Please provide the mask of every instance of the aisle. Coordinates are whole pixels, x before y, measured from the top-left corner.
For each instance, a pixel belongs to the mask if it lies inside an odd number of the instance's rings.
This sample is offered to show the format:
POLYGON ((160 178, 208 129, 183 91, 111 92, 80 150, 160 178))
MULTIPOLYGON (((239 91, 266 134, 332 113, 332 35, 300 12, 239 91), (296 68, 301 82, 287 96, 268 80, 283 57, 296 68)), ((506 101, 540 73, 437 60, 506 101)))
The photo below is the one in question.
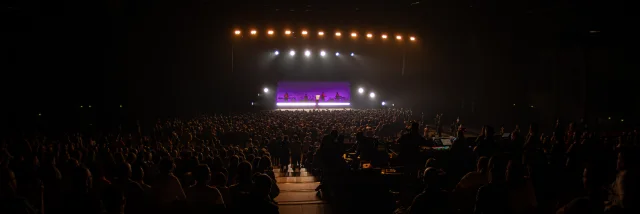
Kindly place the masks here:
POLYGON ((294 172, 290 169, 286 172, 280 172, 280 169, 274 169, 275 174, 278 187, 280 188, 280 195, 274 199, 278 202, 278 206, 281 214, 330 214, 331 212, 329 204, 317 197, 315 189, 320 183, 318 179, 302 168, 299 172, 294 172))

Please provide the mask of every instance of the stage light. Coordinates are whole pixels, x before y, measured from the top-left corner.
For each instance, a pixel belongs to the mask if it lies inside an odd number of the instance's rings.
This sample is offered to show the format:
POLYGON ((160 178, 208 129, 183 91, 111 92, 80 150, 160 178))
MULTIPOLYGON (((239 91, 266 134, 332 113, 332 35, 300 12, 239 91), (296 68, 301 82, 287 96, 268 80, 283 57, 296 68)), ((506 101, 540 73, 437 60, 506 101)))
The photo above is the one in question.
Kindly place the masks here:
POLYGON ((376 94, 373 92, 372 92, 369 94, 370 98, 375 98, 376 94))
POLYGON ((339 52, 336 52, 335 55, 338 56, 340 55, 339 52))
POLYGON ((42 114, 40 113, 38 113, 38 116, 42 116, 42 114))
POLYGON ((340 32, 336 32, 335 34, 338 38, 339 36, 340 38, 341 34, 340 32))
POLYGON ((275 55, 279 55, 279 51, 276 50, 274 53, 275 55))
POLYGON ((318 34, 319 36, 323 36, 325 34, 323 33, 325 32, 322 31, 318 32, 318 34))
POLYGON ((268 33, 268 35, 273 35, 274 33, 274 31, 273 30, 269 30, 268 33))
POLYGON ((81 108, 85 107, 81 105, 80 108, 81 108))
POLYGON ((358 91, 359 94, 363 94, 364 93, 364 89, 363 88, 359 88, 358 91))
POLYGON ((87 107, 92 108, 92 106, 90 105, 87 107))
POLYGON ((123 108, 123 105, 119 105, 120 108, 123 108))
POLYGON ((265 88, 263 89, 264 93, 268 93, 269 91, 269 89, 267 88, 265 88))
POLYGON ((395 104, 392 104, 392 106, 395 106, 395 104))
POLYGON ((381 104, 383 106, 387 105, 385 104, 387 103, 383 101, 381 104))
POLYGON ((373 35, 369 33, 370 34, 365 35, 368 37, 366 38, 372 38, 373 36, 373 35))
POLYGON ((349 55, 353 57, 354 55, 354 53, 352 53, 349 55))
POLYGON ((235 35, 240 35, 241 33, 241 31, 239 30, 235 30, 234 34, 235 32, 235 35))
POLYGON ((624 122, 624 119, 619 120, 622 122, 624 122))
POLYGON ((398 35, 396 37, 397 40, 402 40, 402 36, 398 35))
POLYGON ((311 54, 312 53, 308 50, 305 51, 305 56, 309 57, 311 54))
POLYGON ((292 56, 294 56, 295 55, 295 51, 292 50, 288 53, 292 56))
POLYGON ((302 31, 302 35, 307 35, 308 32, 305 30, 306 31, 302 31))
POLYGON ((286 35, 290 35, 291 33, 291 31, 290 30, 286 30, 285 33, 286 35))
POLYGON ((252 107, 254 104, 254 102, 251 102, 252 107))
POLYGON ((320 54, 320 55, 324 57, 326 54, 326 52, 325 51, 321 51, 320 54))
POLYGON ((381 39, 387 39, 387 35, 382 34, 384 35, 380 36, 383 38, 381 39))
POLYGON ((355 37, 353 38, 357 37, 357 33, 351 33, 351 37, 355 37))
POLYGON ((608 117, 608 120, 611 120, 611 117, 608 117))
POLYGON ((256 30, 252 30, 250 31, 251 35, 256 35, 257 33, 257 31, 256 30))
POLYGON ((413 37, 410 37, 411 42, 412 41, 415 41, 416 39, 416 38, 412 36, 413 37))

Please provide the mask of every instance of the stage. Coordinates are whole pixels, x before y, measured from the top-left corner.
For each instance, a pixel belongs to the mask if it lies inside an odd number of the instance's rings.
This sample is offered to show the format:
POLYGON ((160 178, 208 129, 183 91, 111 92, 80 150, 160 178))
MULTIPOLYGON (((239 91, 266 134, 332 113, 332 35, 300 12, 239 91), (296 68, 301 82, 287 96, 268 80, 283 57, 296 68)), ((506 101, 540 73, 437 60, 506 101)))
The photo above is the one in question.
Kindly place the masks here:
MULTIPOLYGON (((279 108, 275 110, 278 111, 308 111, 310 112, 315 110, 317 109, 311 108, 279 108)), ((325 111, 341 111, 352 110, 352 108, 321 108, 316 110, 325 111)))

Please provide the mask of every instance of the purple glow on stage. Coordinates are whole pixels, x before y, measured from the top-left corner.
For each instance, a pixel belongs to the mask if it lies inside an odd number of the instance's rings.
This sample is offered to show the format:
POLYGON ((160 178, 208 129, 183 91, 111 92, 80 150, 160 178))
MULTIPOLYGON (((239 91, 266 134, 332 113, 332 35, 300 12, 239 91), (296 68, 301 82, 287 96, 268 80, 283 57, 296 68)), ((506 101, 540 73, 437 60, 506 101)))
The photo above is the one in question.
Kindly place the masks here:
MULTIPOLYGON (((278 103, 275 105, 282 107, 288 106, 297 107, 311 106, 315 106, 315 102, 280 102, 282 103, 278 103)), ((329 102, 325 102, 323 103, 321 102, 317 104, 320 106, 350 106, 350 103, 339 103, 329 102)))
POLYGON ((276 93, 276 106, 315 106, 315 102, 316 96, 322 95, 324 93, 325 96, 319 100, 318 106, 350 106, 350 82, 293 82, 285 81, 283 82, 279 82, 276 93))

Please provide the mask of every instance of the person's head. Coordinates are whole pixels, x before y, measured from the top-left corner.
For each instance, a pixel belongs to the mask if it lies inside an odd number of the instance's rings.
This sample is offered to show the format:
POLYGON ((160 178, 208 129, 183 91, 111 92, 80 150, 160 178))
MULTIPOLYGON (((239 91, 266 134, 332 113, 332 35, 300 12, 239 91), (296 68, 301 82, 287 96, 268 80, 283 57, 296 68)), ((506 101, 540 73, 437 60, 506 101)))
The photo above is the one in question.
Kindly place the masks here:
POLYGON ((485 125, 484 132, 485 133, 483 133, 485 137, 493 137, 494 133, 494 130, 492 126, 487 125, 486 127, 485 125))
POLYGON ((118 165, 117 168, 116 172, 115 177, 118 177, 120 179, 127 179, 131 178, 132 173, 132 169, 130 164, 126 163, 122 163, 118 165))
POLYGON ((419 128, 420 127, 419 123, 415 122, 413 122, 411 123, 410 132, 417 134, 418 134, 419 128))
POLYGON ((102 195, 102 199, 103 205, 105 209, 108 213, 120 213, 124 212, 124 210, 126 203, 126 199, 124 193, 118 188, 114 187, 110 187, 106 189, 105 189, 102 195))
POLYGON ((499 154, 499 155, 494 156, 489 160, 488 167, 491 177, 490 182, 501 182, 506 181, 506 170, 508 162, 509 161, 507 156, 503 154, 499 154))
POLYGON ((261 161, 261 157, 258 157, 254 158, 254 159, 252 163, 252 167, 253 165, 254 170, 258 170, 258 166, 260 161, 261 161))
POLYGON ((131 174, 131 178, 132 180, 140 182, 143 181, 145 173, 141 166, 132 166, 131 169, 132 170, 131 174))
POLYGON ((238 164, 237 172, 236 174, 238 182, 249 182, 251 181, 252 171, 252 167, 250 163, 245 161, 238 164))
POLYGON ((439 170, 433 167, 429 167, 425 169, 423 173, 423 181, 426 187, 429 188, 435 188, 439 187, 439 179, 440 181, 439 174, 439 170))
POLYGON ((270 177, 264 174, 259 174, 255 176, 254 177, 254 187, 251 193, 258 197, 268 197, 270 192, 271 192, 272 181, 270 177))
POLYGON ((174 161, 170 158, 163 158, 159 163, 159 170, 160 172, 165 174, 173 172, 173 171, 175 167, 174 161))
POLYGON ((617 170, 619 171, 631 169, 636 170, 638 170, 638 164, 640 164, 640 153, 637 148, 631 147, 623 147, 618 154, 617 165, 617 170))
POLYGON ((478 159, 476 167, 478 172, 483 172, 483 173, 487 171, 489 160, 489 158, 483 156, 478 159))
POLYGON ((257 166, 259 172, 264 172, 270 169, 268 168, 271 167, 272 163, 271 158, 268 156, 263 156, 260 160, 257 166))
POLYGON ((436 159, 434 158, 430 158, 426 161, 425 166, 425 168, 434 167, 432 168, 437 168, 438 163, 436 159))
POLYGON ((209 168, 206 164, 201 164, 197 166, 194 171, 194 177, 197 182, 197 185, 208 185, 211 179, 211 172, 209 168))
POLYGON ((218 187, 224 187, 226 186, 228 181, 226 176, 224 173, 220 172, 215 172, 212 176, 212 185, 218 187))

